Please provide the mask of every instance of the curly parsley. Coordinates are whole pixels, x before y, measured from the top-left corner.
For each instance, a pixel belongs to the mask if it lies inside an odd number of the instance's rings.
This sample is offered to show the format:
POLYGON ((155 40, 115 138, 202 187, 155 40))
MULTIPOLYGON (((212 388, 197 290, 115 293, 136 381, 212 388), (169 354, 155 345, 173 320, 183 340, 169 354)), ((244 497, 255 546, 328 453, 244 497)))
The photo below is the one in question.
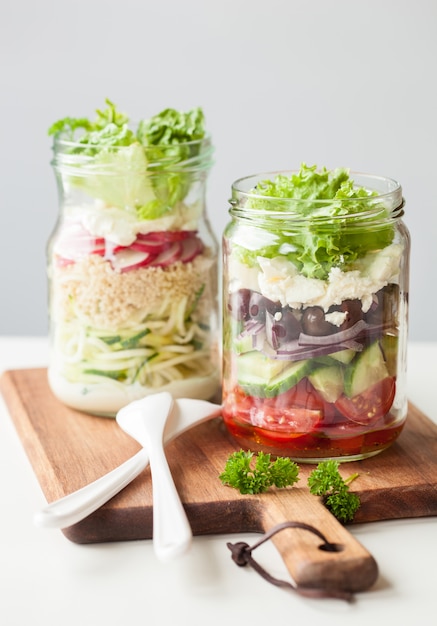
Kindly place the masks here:
POLYGON ((357 477, 357 474, 353 474, 344 480, 338 471, 339 463, 333 460, 329 460, 319 463, 316 469, 312 471, 308 478, 308 485, 311 493, 322 497, 324 504, 339 521, 345 523, 352 520, 361 503, 358 495, 350 492, 348 484, 357 477))
POLYGON ((222 483, 237 489, 243 494, 255 494, 267 491, 269 487, 274 486, 281 488, 292 485, 299 480, 298 476, 299 468, 290 458, 277 457, 275 461, 271 461, 271 455, 266 453, 260 452, 255 456, 253 452, 241 450, 234 453, 228 459, 224 471, 219 477, 222 483))

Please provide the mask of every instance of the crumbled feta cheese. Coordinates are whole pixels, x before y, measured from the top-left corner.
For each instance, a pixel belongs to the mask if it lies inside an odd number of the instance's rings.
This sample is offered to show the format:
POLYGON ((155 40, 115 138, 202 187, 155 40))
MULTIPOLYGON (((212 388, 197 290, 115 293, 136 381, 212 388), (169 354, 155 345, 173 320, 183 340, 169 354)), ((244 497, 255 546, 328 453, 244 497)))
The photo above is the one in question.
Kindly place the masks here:
POLYGON ((357 270, 344 272, 338 268, 332 268, 328 277, 326 293, 323 297, 311 303, 323 307, 325 311, 331 306, 335 304, 341 304, 342 301, 348 299, 360 299, 362 302, 362 309, 365 313, 369 309, 372 303, 372 295, 386 284, 386 282, 380 283, 371 279, 366 276, 361 276, 357 270))
POLYGON ((119 245, 127 246, 135 241, 138 228, 136 217, 120 209, 113 207, 108 207, 103 209, 87 207, 81 216, 81 221, 86 230, 96 237, 103 237, 119 245))
POLYGON ((301 308, 302 304, 323 295, 326 290, 324 281, 317 279, 311 279, 298 274, 297 268, 293 264, 283 257, 276 257, 272 259, 258 257, 258 262, 262 270, 259 274, 258 279, 259 289, 263 295, 273 301, 279 301, 284 306, 287 304, 293 308, 301 308))
POLYGON ((294 276, 298 274, 297 268, 289 261, 283 257, 268 258, 262 257, 256 257, 263 274, 269 282, 274 282, 294 276))
POLYGON ((337 305, 347 299, 357 299, 361 300, 363 312, 367 312, 372 304, 372 295, 391 282, 398 281, 400 257, 402 253, 402 247, 398 244, 393 244, 375 253, 370 253, 355 263, 354 269, 345 272, 337 267, 332 267, 327 280, 308 278, 299 274, 294 264, 282 257, 276 257, 272 259, 257 257, 260 268, 258 279, 259 289, 263 295, 271 300, 296 309, 309 306, 320 306, 326 311, 333 305, 337 305))
POLYGON ((324 298, 326 293, 326 285, 324 281, 318 279, 308 278, 301 275, 296 275, 284 284, 285 292, 286 302, 291 307, 296 309, 301 308, 303 304, 309 303, 313 303, 324 298))
POLYGON ((335 311, 334 312, 325 314, 325 320, 330 323, 338 327, 340 327, 346 319, 347 315, 347 312, 335 311))

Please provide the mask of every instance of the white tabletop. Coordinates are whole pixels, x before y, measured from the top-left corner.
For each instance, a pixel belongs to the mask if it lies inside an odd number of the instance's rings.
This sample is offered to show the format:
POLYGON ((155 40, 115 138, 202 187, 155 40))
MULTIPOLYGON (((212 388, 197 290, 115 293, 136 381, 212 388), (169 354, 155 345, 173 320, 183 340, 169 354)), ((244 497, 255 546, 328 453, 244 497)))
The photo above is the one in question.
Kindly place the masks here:
MULTIPOLYGON (((398 626, 436 624, 435 608, 437 549, 437 521, 436 517, 378 522, 349 526, 350 531, 377 560, 380 575, 373 589, 356 595, 355 603, 349 604, 339 600, 307 599, 269 584, 250 568, 238 568, 231 559, 225 541, 255 541, 256 535, 196 537, 190 552, 176 561, 164 564, 156 560, 150 540, 104 544, 80 545, 69 542, 59 530, 35 528, 32 514, 46 503, 2 399, 0 397, 0 482, 2 504, 0 520, 0 623, 5 626, 41 626, 124 626, 136 623, 151 625, 172 623, 210 626, 244 624, 252 626, 271 624, 316 624, 319 620, 325 626, 357 626, 388 622, 398 626)), ((437 385, 437 344, 411 343, 409 347, 409 399, 437 424, 437 407, 434 401, 437 385)), ((47 365, 48 350, 45 338, 0 338, 0 370, 47 365)), ((274 576, 287 579, 287 572, 274 546, 269 542, 253 554, 274 576)))

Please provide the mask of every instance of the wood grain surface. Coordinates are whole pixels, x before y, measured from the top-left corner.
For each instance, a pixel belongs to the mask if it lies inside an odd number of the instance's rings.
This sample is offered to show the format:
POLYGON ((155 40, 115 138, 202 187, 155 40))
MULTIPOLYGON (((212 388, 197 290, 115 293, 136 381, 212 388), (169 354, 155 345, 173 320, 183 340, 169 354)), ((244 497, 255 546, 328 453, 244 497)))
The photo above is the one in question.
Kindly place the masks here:
MULTIPOLYGON (((253 496, 240 494, 236 490, 222 485, 218 477, 223 470, 228 456, 240 447, 228 435, 220 418, 214 418, 185 432, 166 447, 166 453, 174 479, 195 535, 250 532, 264 532, 283 521, 298 521, 313 525, 327 536, 329 541, 343 546, 340 552, 330 553, 319 549, 320 540, 304 530, 289 529, 276 535, 273 540, 294 580, 304 586, 327 586, 354 591, 366 590, 375 582, 378 572, 375 558, 326 509, 318 498, 308 493, 306 478, 314 466, 301 465, 298 485, 253 496)), ((124 462, 139 449, 139 445, 120 429, 114 419, 91 416, 66 407, 54 397, 48 387, 46 369, 7 370, 0 379, 0 387, 12 420, 47 501, 51 502, 89 483, 124 462)), ((370 459, 343 464, 339 470, 345 476, 357 471, 359 476, 353 483, 353 491, 360 496, 361 506, 353 522, 367 522, 388 519, 437 515, 437 426, 411 404, 407 423, 398 441, 388 450, 370 459)), ((153 538, 151 473, 148 468, 120 493, 86 519, 62 531, 67 538, 76 543, 108 542, 153 538)))

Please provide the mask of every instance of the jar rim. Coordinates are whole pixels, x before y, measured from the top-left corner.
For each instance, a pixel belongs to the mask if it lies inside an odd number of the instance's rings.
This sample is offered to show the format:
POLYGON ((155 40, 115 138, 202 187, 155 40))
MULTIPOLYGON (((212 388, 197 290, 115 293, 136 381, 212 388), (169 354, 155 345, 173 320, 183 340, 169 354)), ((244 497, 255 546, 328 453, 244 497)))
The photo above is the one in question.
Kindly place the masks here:
POLYGON ((85 176, 87 172, 106 174, 120 174, 120 166, 110 160, 102 163, 97 157, 102 153, 117 156, 135 145, 143 152, 143 156, 136 160, 132 160, 126 168, 130 173, 146 174, 149 176, 155 172, 162 174, 197 172, 209 170, 213 163, 212 157, 214 148, 210 134, 206 134, 203 138, 174 144, 143 145, 138 139, 125 146, 121 145, 116 146, 96 143, 88 145, 62 137, 62 135, 55 136, 53 142, 53 157, 51 164, 54 169, 77 175, 79 168, 85 176))
MULTIPOLYGON (((287 176, 297 175, 300 170, 277 170, 241 177, 232 184, 232 196, 229 201, 231 205, 230 214, 235 215, 275 219, 276 216, 283 219, 286 214, 293 217, 308 219, 295 210, 299 206, 310 206, 315 207, 315 214, 317 209, 329 206, 335 203, 340 203, 345 206, 352 205, 369 208, 367 211, 360 211, 360 215, 364 218, 366 214, 371 215, 379 213, 382 204, 392 217, 403 213, 404 200, 400 183, 396 179, 355 171, 348 171, 352 181, 358 186, 364 187, 370 191, 376 191, 376 194, 360 198, 315 199, 276 197, 257 193, 253 191, 260 182, 273 179, 280 175, 287 176), (247 200, 260 200, 266 202, 271 207, 264 209, 247 207, 247 200), (274 206, 278 206, 278 210, 274 210, 274 206)), ((329 219, 337 218, 345 219, 345 215, 330 216, 329 219)), ((327 219, 322 216, 318 218, 316 214, 311 215, 311 219, 327 219)), ((349 215, 353 217, 357 213, 353 212, 349 215)))
MULTIPOLYGON (((55 151, 57 147, 76 148, 81 148, 90 147, 96 148, 101 147, 110 149, 114 151, 120 150, 127 147, 132 144, 124 145, 110 145, 103 143, 97 143, 88 145, 82 143, 78 140, 73 140, 65 138, 62 134, 53 136, 53 148, 55 151)), ((208 145, 212 144, 211 134, 207 133, 201 138, 197 139, 173 144, 161 144, 145 145, 137 140, 131 143, 138 143, 145 149, 168 149, 178 147, 186 147, 193 146, 204 143, 208 145)))

